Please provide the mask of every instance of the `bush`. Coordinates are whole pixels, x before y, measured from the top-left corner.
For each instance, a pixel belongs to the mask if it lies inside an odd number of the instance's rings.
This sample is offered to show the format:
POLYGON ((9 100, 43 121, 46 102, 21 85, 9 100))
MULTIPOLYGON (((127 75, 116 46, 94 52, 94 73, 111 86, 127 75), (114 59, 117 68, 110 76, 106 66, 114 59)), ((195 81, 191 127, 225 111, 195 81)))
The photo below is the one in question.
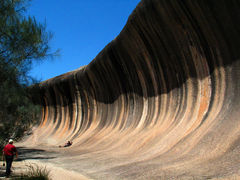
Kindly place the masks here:
POLYGON ((27 165, 27 172, 23 174, 22 174, 18 177, 13 178, 13 180, 48 180, 52 179, 50 177, 50 170, 47 170, 46 167, 41 167, 37 165, 27 165))

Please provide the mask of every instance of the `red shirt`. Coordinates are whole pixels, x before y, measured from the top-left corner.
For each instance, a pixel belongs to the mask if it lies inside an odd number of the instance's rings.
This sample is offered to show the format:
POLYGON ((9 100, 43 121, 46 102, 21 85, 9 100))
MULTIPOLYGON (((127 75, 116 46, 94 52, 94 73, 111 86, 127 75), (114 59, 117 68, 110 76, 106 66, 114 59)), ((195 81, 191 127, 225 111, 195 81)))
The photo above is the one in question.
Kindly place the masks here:
POLYGON ((4 147, 3 152, 4 150, 4 155, 11 156, 15 154, 16 152, 17 151, 15 146, 11 144, 8 144, 4 147))

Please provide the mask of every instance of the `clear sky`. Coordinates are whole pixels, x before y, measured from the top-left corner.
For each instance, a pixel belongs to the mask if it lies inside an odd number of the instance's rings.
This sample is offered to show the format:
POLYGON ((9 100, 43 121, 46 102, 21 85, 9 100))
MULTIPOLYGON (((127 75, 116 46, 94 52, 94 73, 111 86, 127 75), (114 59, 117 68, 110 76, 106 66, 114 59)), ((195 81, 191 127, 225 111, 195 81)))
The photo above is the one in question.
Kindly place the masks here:
POLYGON ((36 17, 37 21, 42 22, 46 21, 48 31, 53 32, 54 36, 50 43, 52 50, 60 49, 61 56, 52 61, 53 60, 48 60, 40 64, 35 64, 29 75, 41 80, 45 80, 79 68, 81 66, 89 64, 104 47, 120 33, 126 23, 129 16, 141 0, 32 0, 28 9, 27 13, 32 16, 36 17))

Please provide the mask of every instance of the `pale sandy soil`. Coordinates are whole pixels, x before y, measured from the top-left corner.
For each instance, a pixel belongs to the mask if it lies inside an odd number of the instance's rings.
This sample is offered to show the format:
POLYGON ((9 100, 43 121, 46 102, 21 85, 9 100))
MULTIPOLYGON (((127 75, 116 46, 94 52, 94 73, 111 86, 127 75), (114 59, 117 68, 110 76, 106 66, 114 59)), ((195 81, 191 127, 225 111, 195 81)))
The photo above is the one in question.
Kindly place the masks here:
POLYGON ((65 179, 74 180, 88 180, 88 178, 84 176, 79 173, 76 172, 63 169, 64 168, 57 167, 54 165, 50 163, 43 163, 36 160, 27 160, 23 162, 18 162, 15 164, 15 168, 17 172, 19 172, 23 170, 27 170, 22 168, 21 167, 31 164, 34 165, 32 166, 36 165, 40 167, 45 168, 50 171, 50 178, 54 180, 67 180, 65 179))
MULTIPOLYGON (((74 171, 67 170, 63 168, 57 166, 51 163, 42 163, 41 161, 37 160, 25 160, 23 161, 14 161, 13 163, 12 172, 13 170, 12 177, 16 177, 21 174, 27 172, 28 168, 27 168, 29 165, 42 168, 43 169, 45 168, 50 171, 50 179, 53 180, 89 180, 91 179, 81 174, 74 171)), ((221 178, 222 177, 215 178, 211 178, 211 180, 239 180, 240 178, 240 176, 238 175, 230 175, 232 176, 221 178)), ((0 163, 1 163, 0 170, 0 179, 7 179, 4 177, 5 167, 2 166, 3 162, 1 160, 0 163)), ((193 180, 196 178, 184 178, 183 179, 188 180, 189 179, 193 180)), ((182 178, 180 178, 181 180, 182 180, 182 178)), ((10 179, 12 178, 7 178, 10 179)))
MULTIPOLYGON (((172 172, 167 170, 160 172, 161 171, 156 171, 157 176, 153 178, 149 178, 148 173, 155 173, 148 169, 137 169, 137 172, 134 168, 136 164, 129 166, 125 170, 124 166, 114 166, 113 160, 109 159, 105 160, 98 157, 98 154, 93 154, 92 156, 86 155, 82 151, 82 156, 76 155, 74 149, 69 148, 47 147, 40 147, 36 148, 26 147, 20 146, 18 143, 17 147, 19 152, 19 158, 14 161, 12 171, 13 169, 13 176, 26 172, 28 165, 36 166, 40 167, 45 168, 50 171, 50 178, 53 180, 83 180, 92 179, 101 180, 110 179, 108 180, 136 179, 140 180, 151 179, 192 180, 203 180, 207 179, 216 180, 240 180, 240 171, 233 171, 230 173, 224 175, 220 174, 214 177, 215 176, 210 177, 207 173, 195 172, 197 169, 193 169, 190 173, 188 171, 184 171, 185 167, 179 170, 177 168, 172 172), (130 175, 135 172, 137 177, 133 179, 130 175), (121 173, 125 173, 126 175, 122 177, 121 173), (95 163, 91 162, 94 157, 95 163), (141 176, 137 176, 139 172, 141 176), (144 171, 144 174, 141 172, 144 171)), ((2 166, 2 162, 0 162, 0 179, 4 179, 5 167, 2 166)), ((153 171, 156 169, 152 169, 153 171)))
MULTIPOLYGON (((14 177, 24 173, 28 170, 28 167, 29 165, 34 166, 38 166, 38 167, 43 169, 45 168, 50 171, 50 178, 53 180, 88 180, 90 179, 84 176, 79 173, 72 171, 67 170, 56 166, 50 163, 43 163, 37 160, 25 160, 23 161, 15 161, 13 162, 12 171, 13 171, 12 176, 14 177)), ((5 179, 4 177, 5 167, 2 166, 2 160, 1 162, 0 175, 0 179, 5 179)))
MULTIPOLYGON (((59 147, 52 148, 56 150, 54 152, 50 150, 47 148, 43 150, 44 149, 38 148, 24 147, 17 143, 18 144, 15 144, 18 150, 19 155, 18 159, 15 158, 13 162, 12 168, 13 174, 12 172, 12 177, 14 177, 18 176, 27 172, 29 164, 31 166, 36 166, 41 168, 42 169, 46 168, 50 173, 50 176, 51 180, 89 180, 90 178, 83 175, 79 172, 75 171, 70 167, 66 168, 66 164, 70 164, 74 163, 74 160, 69 160, 71 161, 65 164, 63 162, 59 162, 59 158, 65 157, 60 153, 66 149, 62 148, 57 148, 59 147)), ((3 167, 3 161, 0 161, 0 179, 4 179, 5 173, 5 168, 7 167, 3 167)))

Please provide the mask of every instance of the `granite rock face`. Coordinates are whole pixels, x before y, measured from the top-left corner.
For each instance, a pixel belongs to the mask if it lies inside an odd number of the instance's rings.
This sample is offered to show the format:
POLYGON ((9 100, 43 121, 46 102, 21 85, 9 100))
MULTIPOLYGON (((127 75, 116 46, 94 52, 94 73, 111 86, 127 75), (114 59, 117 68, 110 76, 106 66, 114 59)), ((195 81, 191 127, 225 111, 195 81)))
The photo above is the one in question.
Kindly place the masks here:
POLYGON ((43 105, 42 122, 28 141, 35 145, 55 146, 71 140, 75 143, 68 149, 79 163, 75 165, 75 170, 80 170, 95 179, 149 179, 170 178, 181 179, 191 178, 200 179, 224 177, 239 177, 240 159, 239 155, 240 149, 240 17, 240 0, 142 0, 131 15, 126 25, 120 34, 100 52, 94 60, 88 65, 76 70, 48 80, 39 84, 39 96, 38 103, 43 105))

